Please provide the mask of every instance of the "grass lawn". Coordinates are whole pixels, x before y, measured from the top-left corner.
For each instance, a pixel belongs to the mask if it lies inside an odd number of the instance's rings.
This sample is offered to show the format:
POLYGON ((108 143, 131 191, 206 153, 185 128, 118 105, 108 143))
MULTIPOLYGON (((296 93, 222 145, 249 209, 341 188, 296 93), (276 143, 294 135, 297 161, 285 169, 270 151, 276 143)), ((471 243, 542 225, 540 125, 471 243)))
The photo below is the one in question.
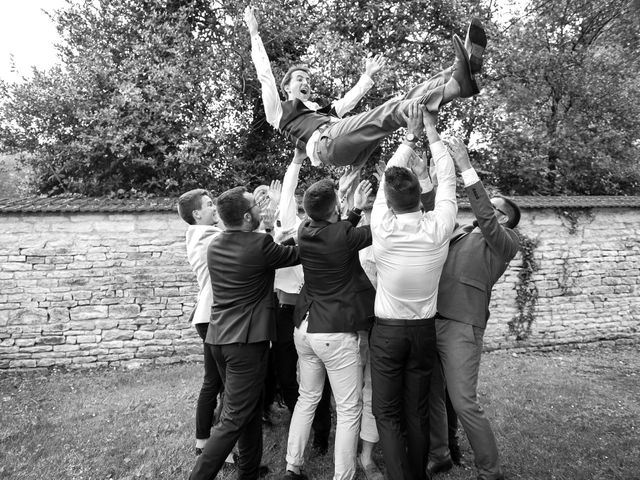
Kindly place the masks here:
MULTIPOLYGON (((0 372, 0 479, 186 479, 194 463, 194 411, 201 380, 201 364, 181 364, 136 370, 42 371, 18 373, 0 372)), ((507 479, 640 479, 640 347, 636 345, 621 347, 594 346, 577 350, 519 354, 501 352, 484 354, 479 389, 480 397, 496 433, 507 479)), ((284 467, 288 414, 276 408, 275 425, 265 429, 263 461, 272 469, 267 479, 280 478, 284 467)), ((331 479, 332 461, 329 455, 325 458, 309 458, 306 469, 312 479, 331 479)), ((474 469, 457 467, 450 472, 438 475, 437 479, 452 480, 476 478, 474 469)), ((472 454, 462 433, 465 462, 472 466, 472 454)), ((233 468, 228 468, 218 477, 227 480, 236 478, 233 468)), ((381 466, 384 462, 378 449, 376 459, 381 466)), ((365 478, 359 471, 357 480, 365 478)))

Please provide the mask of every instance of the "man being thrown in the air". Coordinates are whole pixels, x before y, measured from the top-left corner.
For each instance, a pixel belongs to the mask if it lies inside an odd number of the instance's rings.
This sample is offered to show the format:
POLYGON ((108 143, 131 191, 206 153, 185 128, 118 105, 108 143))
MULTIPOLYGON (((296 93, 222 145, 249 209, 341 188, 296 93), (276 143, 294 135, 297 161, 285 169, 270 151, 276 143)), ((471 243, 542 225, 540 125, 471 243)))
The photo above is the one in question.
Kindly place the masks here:
POLYGON ((367 61, 365 73, 357 84, 340 102, 323 109, 309 100, 311 92, 308 67, 294 64, 285 75, 280 86, 288 99, 281 102, 268 57, 258 31, 258 26, 253 7, 249 6, 245 11, 244 18, 251 37, 252 57, 262 88, 262 95, 267 121, 291 140, 296 148, 306 152, 313 165, 327 164, 337 166, 362 166, 384 138, 399 128, 406 126, 406 116, 410 104, 417 102, 424 104, 429 112, 437 112, 441 106, 457 98, 467 98, 479 93, 474 75, 480 71, 483 50, 486 46, 486 36, 479 21, 475 18, 468 28, 466 46, 457 35, 453 36, 455 59, 453 66, 444 70, 407 92, 404 96, 396 97, 369 111, 345 118, 341 117, 354 107, 372 85, 370 76, 380 70, 387 61, 382 57, 377 56, 367 61))

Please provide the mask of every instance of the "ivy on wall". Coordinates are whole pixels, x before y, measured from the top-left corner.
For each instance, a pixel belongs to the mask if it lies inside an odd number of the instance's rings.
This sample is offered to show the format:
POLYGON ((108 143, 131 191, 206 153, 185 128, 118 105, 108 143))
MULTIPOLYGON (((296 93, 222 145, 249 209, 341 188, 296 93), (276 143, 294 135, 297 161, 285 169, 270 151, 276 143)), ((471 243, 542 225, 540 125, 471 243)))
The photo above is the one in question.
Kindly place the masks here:
POLYGON ((572 235, 576 234, 580 218, 583 217, 589 223, 593 221, 594 217, 591 208, 569 208, 571 209, 556 208, 555 211, 560 218, 567 229, 569 234, 572 235))
POLYGON ((517 230, 516 231, 520 239, 520 249, 522 256, 522 262, 518 276, 518 281, 516 287, 516 305, 518 312, 508 324, 510 334, 514 335, 517 341, 522 341, 527 339, 530 333, 532 324, 535 318, 534 312, 538 299, 538 289, 533 279, 533 274, 537 271, 539 267, 534 257, 535 250, 538 245, 538 241, 530 238, 517 230))

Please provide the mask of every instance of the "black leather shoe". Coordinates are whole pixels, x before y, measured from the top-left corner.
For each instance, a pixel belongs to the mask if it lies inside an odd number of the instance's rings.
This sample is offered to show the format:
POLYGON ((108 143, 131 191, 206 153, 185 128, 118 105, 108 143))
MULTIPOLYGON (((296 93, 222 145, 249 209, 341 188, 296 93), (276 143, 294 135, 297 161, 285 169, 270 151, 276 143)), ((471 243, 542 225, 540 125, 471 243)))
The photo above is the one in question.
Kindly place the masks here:
POLYGON ((469 56, 471 72, 474 75, 480 72, 483 64, 483 60, 482 56, 487 44, 487 37, 481 22, 478 18, 473 18, 468 28, 465 40, 465 48, 469 56))
POLYGON ((479 93, 479 89, 476 82, 475 78, 472 73, 468 55, 463 42, 458 35, 454 34, 452 40, 456 58, 454 63, 452 76, 457 82, 460 88, 460 92, 459 96, 462 98, 467 98, 479 93))
POLYGON ((432 476, 439 473, 447 472, 453 468, 453 463, 450 458, 442 461, 436 462, 429 461, 427 467, 427 471, 428 475, 432 476))
POLYGON ((282 480, 308 480, 308 476, 303 472, 301 470, 301 474, 297 474, 289 470, 287 470, 285 474, 282 478, 282 480))

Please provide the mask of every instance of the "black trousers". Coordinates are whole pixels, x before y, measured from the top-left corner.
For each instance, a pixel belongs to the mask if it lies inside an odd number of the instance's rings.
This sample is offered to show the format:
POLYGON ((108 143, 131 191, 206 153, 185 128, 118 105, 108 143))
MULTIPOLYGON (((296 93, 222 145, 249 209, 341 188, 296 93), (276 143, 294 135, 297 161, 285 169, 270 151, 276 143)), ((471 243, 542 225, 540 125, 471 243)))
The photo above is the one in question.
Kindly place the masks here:
POLYGON ((372 405, 389 480, 425 480, 429 446, 429 420, 428 397, 432 370, 436 361, 436 340, 434 319, 409 321, 376 319, 371 332, 370 343, 372 390, 372 405))
POLYGON ((225 386, 225 399, 219 423, 215 425, 202 453, 196 460, 196 464, 190 476, 190 480, 214 479, 237 441, 239 458, 238 465, 238 480, 256 480, 259 476, 259 469, 262 453, 262 397, 268 357, 269 341, 250 344, 209 345, 219 368, 225 386))
POLYGON ((208 329, 209 323, 194 324, 196 329, 203 341, 204 359, 204 377, 198 398, 196 410, 196 439, 208 439, 210 435, 212 426, 214 421, 214 414, 217 404, 217 397, 223 386, 223 382, 209 346, 204 343, 208 329))
MULTIPOLYGON (((289 411, 293 412, 299 395, 298 391, 299 387, 296 375, 296 369, 298 358, 293 335, 295 326, 293 321, 294 305, 281 304, 277 310, 277 339, 273 344, 272 351, 274 359, 276 375, 282 398, 289 411)), ((314 433, 314 443, 322 444, 328 442, 331 426, 331 390, 328 378, 326 378, 322 396, 316 410, 312 426, 314 433)))

